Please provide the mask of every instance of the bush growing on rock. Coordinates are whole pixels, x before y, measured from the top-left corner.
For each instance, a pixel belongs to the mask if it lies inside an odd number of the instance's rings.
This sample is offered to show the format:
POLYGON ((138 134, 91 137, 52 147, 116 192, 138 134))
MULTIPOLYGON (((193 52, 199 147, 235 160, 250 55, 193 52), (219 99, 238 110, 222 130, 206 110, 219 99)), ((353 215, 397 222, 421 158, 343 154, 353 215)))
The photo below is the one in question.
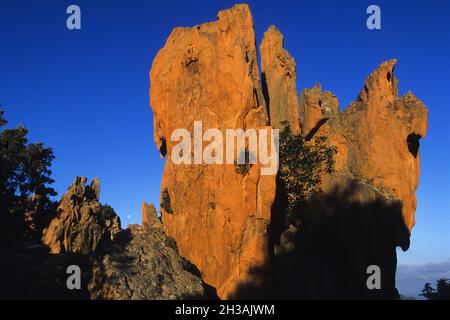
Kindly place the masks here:
POLYGON ((287 199, 286 224, 298 224, 298 209, 300 205, 314 194, 320 192, 320 183, 323 175, 333 171, 334 161, 334 156, 337 152, 335 147, 326 145, 326 137, 317 137, 310 141, 306 140, 302 135, 293 133, 288 122, 283 122, 284 128, 280 135, 279 155, 280 159, 279 178, 284 185, 287 199))

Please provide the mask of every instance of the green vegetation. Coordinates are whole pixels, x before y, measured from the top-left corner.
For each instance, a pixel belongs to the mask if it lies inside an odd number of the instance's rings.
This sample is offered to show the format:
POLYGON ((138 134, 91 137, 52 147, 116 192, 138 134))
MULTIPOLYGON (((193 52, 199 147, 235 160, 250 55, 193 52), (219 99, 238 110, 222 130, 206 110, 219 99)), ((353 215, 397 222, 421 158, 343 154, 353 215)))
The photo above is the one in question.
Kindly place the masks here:
POLYGON ((429 300, 450 300, 450 279, 446 279, 442 278, 436 282, 436 289, 432 287, 430 283, 426 283, 422 292, 420 295, 428 299, 429 300))
POLYGON ((280 136, 279 157, 280 155, 280 166, 278 176, 284 187, 287 199, 286 224, 299 225, 299 206, 310 198, 314 194, 321 192, 320 185, 321 179, 324 174, 333 172, 334 163, 334 156, 337 152, 335 147, 326 145, 326 137, 316 137, 311 141, 307 141, 302 135, 293 133, 288 123, 284 122, 285 127, 280 136))
MULTIPOLYGON (((39 237, 43 229, 48 223, 56 211, 56 204, 49 198, 56 195, 55 190, 48 186, 54 182, 51 178, 51 172, 49 168, 54 157, 52 149, 44 147, 42 143, 29 143, 27 138, 28 130, 22 126, 11 129, 3 129, 0 133, 0 195, 1 237, 8 241, 16 240, 24 234, 33 234, 39 237)), ((4 112, 0 110, 0 127, 4 127, 7 123, 3 116, 4 112)))
POLYGON ((165 246, 168 247, 172 248, 173 249, 178 252, 178 250, 176 242, 172 237, 167 236, 165 240, 165 246))

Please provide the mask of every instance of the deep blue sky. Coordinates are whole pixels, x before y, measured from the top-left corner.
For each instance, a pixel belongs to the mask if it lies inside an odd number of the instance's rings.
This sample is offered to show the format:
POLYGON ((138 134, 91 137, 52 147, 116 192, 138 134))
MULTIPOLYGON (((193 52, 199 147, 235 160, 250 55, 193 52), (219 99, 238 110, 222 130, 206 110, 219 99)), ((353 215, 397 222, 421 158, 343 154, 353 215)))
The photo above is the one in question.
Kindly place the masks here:
MULTIPOLYGON (((111 204, 121 216, 124 224, 140 222, 140 207, 142 200, 158 203, 163 163, 153 143, 152 117, 148 94, 149 84, 148 73, 153 59, 175 26, 191 26, 216 19, 217 11, 230 7, 239 1, 208 0, 200 1, 60 0, 0 0, 0 102, 12 127, 22 123, 31 130, 30 138, 53 147, 56 157, 53 168, 56 189, 61 196, 77 174, 102 180, 102 201, 111 204), (69 31, 66 27, 66 7, 71 4, 80 5, 82 12, 82 31, 69 31)), ((399 255, 399 263, 412 266, 446 261, 450 256, 450 169, 449 134, 450 116, 450 0, 421 1, 315 1, 258 1, 249 1, 254 16, 258 43, 269 25, 274 24, 285 34, 285 45, 297 61, 299 90, 320 83, 338 96, 343 108, 358 95, 365 78, 383 61, 393 58, 399 59, 396 70, 401 95, 411 89, 429 108, 429 132, 421 147, 422 167, 418 196, 417 225, 413 232, 411 251, 399 255), (366 8, 371 4, 380 5, 382 12, 382 31, 371 31, 366 28, 366 8)))

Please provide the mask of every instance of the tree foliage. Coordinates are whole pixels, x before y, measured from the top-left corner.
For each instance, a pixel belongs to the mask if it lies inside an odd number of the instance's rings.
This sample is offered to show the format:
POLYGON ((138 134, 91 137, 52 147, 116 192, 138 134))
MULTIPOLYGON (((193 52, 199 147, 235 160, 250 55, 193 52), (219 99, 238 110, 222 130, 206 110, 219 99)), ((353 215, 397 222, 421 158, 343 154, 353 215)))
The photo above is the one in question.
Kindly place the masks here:
POLYGON ((287 199, 286 224, 298 224, 298 210, 301 204, 308 200, 312 195, 321 191, 320 184, 323 175, 333 171, 334 163, 334 156, 337 152, 335 147, 326 145, 326 138, 321 136, 315 138, 311 141, 307 141, 302 135, 293 133, 288 123, 284 122, 285 127, 280 136, 279 154, 280 160, 279 178, 283 183, 287 199))
POLYGON ((7 122, 3 116, 4 112, 0 110, 0 127, 4 130, 0 131, 0 213, 2 221, 1 225, 3 238, 7 235, 12 237, 16 234, 24 234, 25 229, 39 233, 44 225, 48 222, 49 217, 54 210, 55 203, 49 198, 56 195, 55 191, 49 185, 54 182, 51 178, 51 172, 49 168, 54 157, 52 149, 44 147, 43 143, 29 143, 27 138, 28 130, 22 126, 11 129, 3 129, 7 122))
POLYGON ((422 292, 420 295, 430 300, 450 300, 450 279, 441 278, 443 279, 439 279, 436 283, 436 289, 432 287, 430 283, 426 283, 422 292))

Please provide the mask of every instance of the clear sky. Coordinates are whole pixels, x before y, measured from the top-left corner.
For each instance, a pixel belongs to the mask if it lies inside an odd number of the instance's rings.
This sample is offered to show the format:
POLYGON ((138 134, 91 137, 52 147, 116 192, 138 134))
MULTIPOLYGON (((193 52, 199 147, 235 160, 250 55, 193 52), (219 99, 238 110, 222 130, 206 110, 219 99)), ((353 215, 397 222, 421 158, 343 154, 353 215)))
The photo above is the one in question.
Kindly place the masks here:
MULTIPOLYGON (((41 141, 53 148, 56 156, 53 167, 55 185, 60 197, 76 176, 99 177, 102 183, 102 201, 111 204, 120 215, 124 225, 140 222, 140 206, 143 201, 158 203, 163 164, 153 142, 152 116, 148 94, 149 86, 148 73, 153 59, 175 26, 191 26, 216 19, 217 11, 230 7, 239 1, 212 0, 196 1, 80 0, 0 0, 0 102, 12 127, 22 123, 31 130, 31 141, 41 141), (82 15, 82 30, 70 32, 66 27, 66 8, 71 4, 80 5, 82 15)), ((320 82, 325 90, 330 90, 337 95, 343 108, 356 98, 366 77, 383 61, 393 58, 399 59, 396 71, 401 95, 410 90, 429 107, 429 133, 421 145, 421 178, 418 193, 417 225, 414 230, 410 252, 398 254, 402 278, 413 273, 411 268, 441 265, 450 268, 450 150, 450 0, 393 1, 366 0, 328 1, 321 0, 266 1, 248 1, 254 15, 258 43, 268 26, 275 24, 285 36, 285 46, 296 59, 299 90, 320 82), (382 30, 366 29, 366 9, 372 3, 381 7, 382 30)))

